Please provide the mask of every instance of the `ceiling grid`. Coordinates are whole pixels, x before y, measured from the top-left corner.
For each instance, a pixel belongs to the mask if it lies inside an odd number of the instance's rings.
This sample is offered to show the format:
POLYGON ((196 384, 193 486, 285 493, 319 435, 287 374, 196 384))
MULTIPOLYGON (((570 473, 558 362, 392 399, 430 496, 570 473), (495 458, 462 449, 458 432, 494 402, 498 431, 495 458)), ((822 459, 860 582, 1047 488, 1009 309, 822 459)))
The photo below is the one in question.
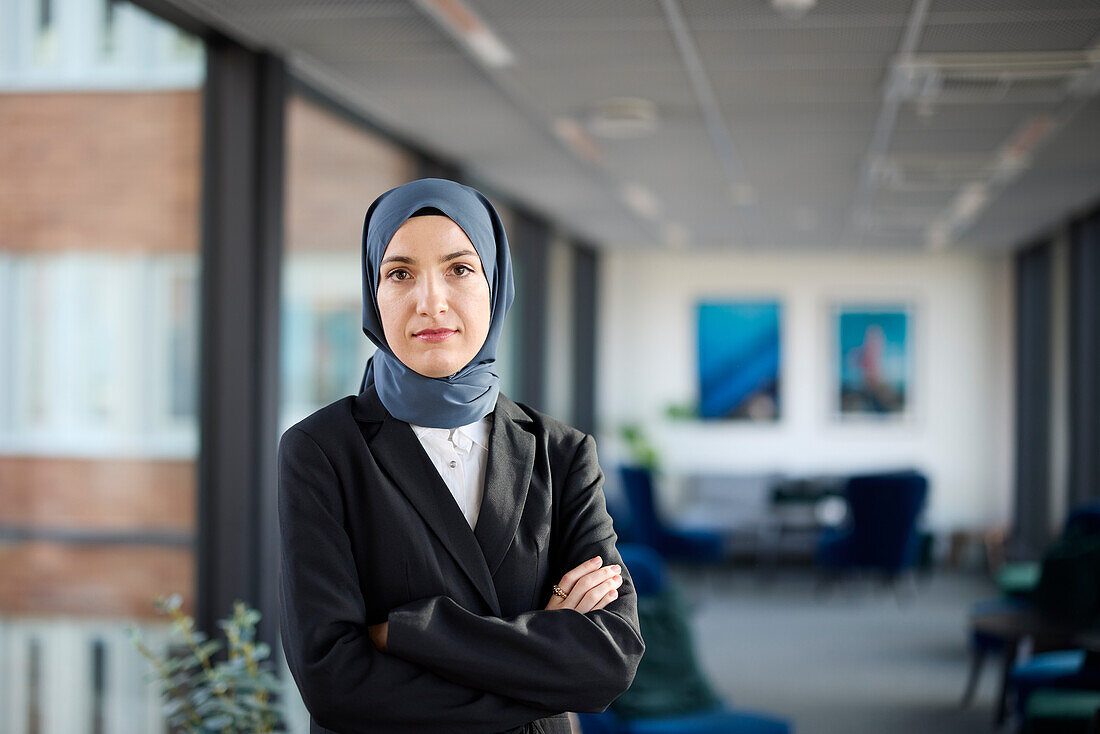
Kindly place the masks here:
POLYGON ((905 53, 905 32, 921 0, 820 0, 799 18, 786 17, 765 0, 648 0, 449 0, 444 6, 466 8, 512 58, 497 67, 440 19, 437 1, 293 0, 170 0, 185 11, 246 44, 284 54, 295 72, 378 123, 465 167, 476 179, 598 245, 615 248, 688 247, 705 249, 922 251, 930 247, 993 252, 1017 247, 1100 195, 1100 5, 1093 0, 929 0, 910 53, 905 53), (607 120, 614 99, 627 97, 638 119, 607 120))

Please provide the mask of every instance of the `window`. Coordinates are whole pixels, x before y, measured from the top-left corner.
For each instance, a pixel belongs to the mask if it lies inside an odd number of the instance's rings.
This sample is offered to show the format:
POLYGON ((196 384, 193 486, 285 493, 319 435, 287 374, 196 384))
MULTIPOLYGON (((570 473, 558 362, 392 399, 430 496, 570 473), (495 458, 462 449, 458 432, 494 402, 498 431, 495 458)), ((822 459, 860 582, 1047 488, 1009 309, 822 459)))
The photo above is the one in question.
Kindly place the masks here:
POLYGON ((344 396, 358 393, 366 361, 376 348, 362 332, 361 240, 363 220, 367 207, 379 195, 416 177, 413 157, 350 120, 297 93, 288 101, 287 146, 286 252, 283 264, 281 359, 280 432, 313 411, 344 396))

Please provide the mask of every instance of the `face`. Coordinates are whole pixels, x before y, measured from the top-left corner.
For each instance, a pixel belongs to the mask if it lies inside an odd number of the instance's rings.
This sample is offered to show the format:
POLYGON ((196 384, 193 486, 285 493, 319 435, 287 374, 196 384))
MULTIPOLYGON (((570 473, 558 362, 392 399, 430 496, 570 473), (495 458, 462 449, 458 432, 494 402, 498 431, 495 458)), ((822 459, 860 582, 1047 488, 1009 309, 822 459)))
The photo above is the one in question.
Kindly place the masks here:
POLYGON ((489 286, 480 258, 463 230, 447 216, 427 215, 410 218, 397 230, 385 250, 380 267, 377 300, 386 341, 396 357, 412 370, 427 377, 444 377, 456 373, 472 360, 484 344, 490 324, 490 295, 489 286))

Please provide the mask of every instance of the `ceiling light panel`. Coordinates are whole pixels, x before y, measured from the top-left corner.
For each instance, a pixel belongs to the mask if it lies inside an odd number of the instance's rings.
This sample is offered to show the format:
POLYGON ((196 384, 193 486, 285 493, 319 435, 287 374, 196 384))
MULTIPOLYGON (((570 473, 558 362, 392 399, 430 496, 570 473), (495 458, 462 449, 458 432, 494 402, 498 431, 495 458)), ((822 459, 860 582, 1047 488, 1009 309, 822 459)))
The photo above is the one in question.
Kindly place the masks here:
POLYGON ((433 19, 451 38, 464 47, 466 51, 478 63, 486 68, 495 69, 507 68, 515 63, 515 57, 510 47, 478 13, 465 0, 412 0, 414 4, 433 19))

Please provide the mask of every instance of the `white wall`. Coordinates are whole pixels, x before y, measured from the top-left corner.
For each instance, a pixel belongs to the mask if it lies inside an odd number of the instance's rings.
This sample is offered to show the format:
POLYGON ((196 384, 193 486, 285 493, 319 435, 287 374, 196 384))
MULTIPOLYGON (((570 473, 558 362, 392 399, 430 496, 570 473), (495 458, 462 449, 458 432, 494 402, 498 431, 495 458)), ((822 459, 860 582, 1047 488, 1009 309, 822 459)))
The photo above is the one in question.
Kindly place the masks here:
POLYGON ((915 466, 929 475, 931 492, 926 520, 936 530, 1007 523, 1011 504, 1013 391, 1012 350, 1013 297, 1010 258, 955 254, 901 255, 767 256, 612 251, 601 262, 598 378, 601 460, 608 471, 622 452, 614 432, 625 421, 642 420, 661 453, 663 468, 672 475, 695 470, 746 473, 777 471, 794 475, 915 466), (773 425, 669 420, 663 416, 667 405, 697 402, 695 302, 700 298, 775 297, 781 304, 781 419, 773 425), (912 304, 912 420, 899 424, 837 422, 830 414, 832 303, 860 300, 904 300, 912 304))

